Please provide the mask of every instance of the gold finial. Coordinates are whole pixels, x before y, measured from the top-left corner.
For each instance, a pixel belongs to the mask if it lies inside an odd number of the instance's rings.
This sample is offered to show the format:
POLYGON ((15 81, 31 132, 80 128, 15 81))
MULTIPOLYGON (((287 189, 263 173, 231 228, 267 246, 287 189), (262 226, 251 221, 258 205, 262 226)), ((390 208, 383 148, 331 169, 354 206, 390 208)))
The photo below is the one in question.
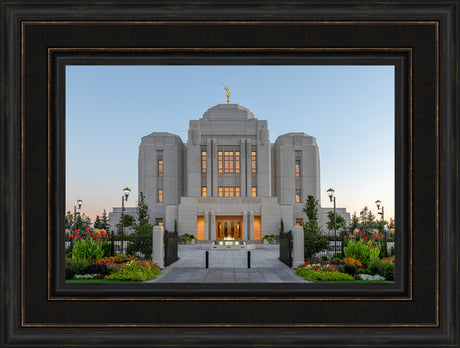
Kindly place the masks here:
POLYGON ((223 84, 224 86, 225 91, 226 89, 227 104, 229 104, 229 100, 231 92, 230 93, 230 88, 226 86, 225 85, 226 84, 223 84))

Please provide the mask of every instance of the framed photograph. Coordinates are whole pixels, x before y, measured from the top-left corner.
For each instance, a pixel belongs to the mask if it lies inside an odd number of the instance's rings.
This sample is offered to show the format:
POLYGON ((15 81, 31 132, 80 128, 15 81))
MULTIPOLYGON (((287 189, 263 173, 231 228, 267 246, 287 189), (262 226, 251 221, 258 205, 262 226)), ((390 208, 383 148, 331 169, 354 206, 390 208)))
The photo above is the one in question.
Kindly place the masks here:
MULTIPOLYGON (((85 2, 63 3, 13 1, 3 4, 2 184, 2 298, 2 346, 170 346, 317 346, 458 347, 458 103, 458 0, 429 5, 422 3, 332 3, 231 2, 221 3, 174 2, 111 3, 85 2), (390 181, 388 209, 396 221, 394 282, 363 284, 345 283, 217 282, 66 283, 66 211, 77 217, 77 193, 65 186, 80 174, 94 201, 105 183, 121 181, 123 166, 140 179, 129 200, 136 201, 137 194, 145 191, 153 222, 170 230, 190 231, 197 240, 262 239, 270 217, 278 225, 283 216, 291 229, 304 222, 284 200, 283 195, 305 202, 304 185, 289 191, 260 157, 268 147, 290 140, 299 155, 299 173, 304 171, 301 152, 308 136, 290 132, 309 132, 303 125, 307 116, 322 135, 334 137, 334 122, 352 137, 353 149, 346 168, 340 168, 343 177, 354 176, 383 190, 382 169, 375 160, 390 146, 390 181), (218 122, 229 112, 255 124, 249 100, 262 110, 254 132, 258 144, 243 143, 238 137, 238 148, 218 148, 205 125, 218 122), (197 174, 184 171, 186 189, 178 202, 171 201, 167 171, 165 137, 185 155, 181 163, 191 169, 196 151, 197 174), (336 88, 343 84, 360 91, 340 117, 328 121, 326 108, 337 100, 336 88), (134 106, 121 111, 122 99, 143 101, 139 94, 148 93, 149 83, 157 95, 147 107, 150 119, 139 117, 134 106), (139 157, 155 143, 154 162, 137 161, 124 145, 137 122, 139 157), (373 67, 385 70, 392 99, 390 118, 382 117, 389 88, 375 82, 373 67), (191 123, 174 132, 164 120, 175 107, 191 123), (321 88, 331 91, 323 94, 314 118, 304 98, 321 88), (362 88, 361 75, 382 87, 381 98, 370 99, 369 88, 362 88), (249 101, 238 103, 238 89, 214 77, 219 70, 244 91, 249 101), (314 78, 314 67, 337 74, 336 79, 322 76, 302 87, 302 79, 314 78), (153 187, 143 169, 146 162, 158 174, 153 187), (258 198, 271 208, 256 216, 253 207, 258 198), (108 124, 117 125, 122 137, 113 143, 108 124), (219 100, 203 87, 207 81, 220 91, 219 100), (224 211, 220 196, 233 201, 232 211, 224 211), (358 109, 370 102, 366 116, 357 121, 358 109), (243 181, 229 177, 250 167, 243 181), (173 97, 161 106, 163 88, 173 97), (369 132, 361 143, 355 142, 358 132, 369 132), (113 157, 113 167, 104 166, 106 154, 113 157), (197 97, 209 93, 198 110, 197 97), (298 109, 290 109, 289 100, 299 101, 298 109), (267 130, 264 115, 272 113, 267 130), (269 201, 276 190, 279 201, 269 201), (302 129, 283 129, 290 124, 302 129), (185 132, 179 138, 169 133, 185 132), (118 83, 119 95, 111 88, 118 83), (260 94, 253 93, 259 82, 260 94), (372 159, 359 155, 370 152, 372 159), (384 137, 388 126, 390 139, 384 137)), ((342 153, 333 146, 346 148, 346 137, 330 141, 327 158, 342 153)), ((316 187, 325 202, 331 204, 318 179, 310 174, 308 187, 316 187)), ((128 198, 121 185, 115 200, 128 198)), ((244 131, 234 121, 235 137, 244 131)), ((275 172, 284 166, 273 157, 275 172)), ((252 127, 244 128, 249 139, 252 127)))

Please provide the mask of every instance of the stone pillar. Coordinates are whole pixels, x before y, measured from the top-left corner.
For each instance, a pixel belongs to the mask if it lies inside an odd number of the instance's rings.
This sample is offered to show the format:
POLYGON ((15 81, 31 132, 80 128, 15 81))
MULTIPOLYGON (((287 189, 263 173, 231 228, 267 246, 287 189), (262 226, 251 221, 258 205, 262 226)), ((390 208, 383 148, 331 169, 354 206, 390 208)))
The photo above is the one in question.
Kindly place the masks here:
POLYGON ((156 263, 161 267, 159 268, 164 268, 164 230, 163 226, 154 226, 153 233, 152 257, 152 261, 156 263))
POLYGON ((216 239, 216 219, 215 212, 211 212, 210 215, 210 231, 209 240, 213 240, 216 239))
POLYGON ((248 220, 249 228, 248 239, 250 240, 254 240, 254 211, 253 213, 252 211, 248 213, 248 220))
POLYGON ((243 218, 243 240, 248 240, 248 232, 249 228, 248 223, 248 217, 247 212, 243 212, 242 214, 243 218))
POLYGON ((304 234, 303 227, 301 226, 293 226, 292 230, 293 236, 293 268, 295 268, 300 264, 304 264, 305 260, 304 259, 304 234))
POLYGON ((209 221, 209 213, 210 212, 206 211, 204 213, 204 240, 209 240, 209 228, 210 230, 209 221))

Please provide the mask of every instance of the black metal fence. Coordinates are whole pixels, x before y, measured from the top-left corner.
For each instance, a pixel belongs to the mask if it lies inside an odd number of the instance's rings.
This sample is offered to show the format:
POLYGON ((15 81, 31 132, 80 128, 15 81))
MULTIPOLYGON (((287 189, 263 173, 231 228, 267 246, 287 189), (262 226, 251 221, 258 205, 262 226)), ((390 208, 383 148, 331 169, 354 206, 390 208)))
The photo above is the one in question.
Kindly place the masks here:
POLYGON ((293 258, 292 257, 292 250, 293 246, 292 239, 292 232, 291 231, 284 233, 280 233, 279 238, 279 245, 280 255, 279 259, 288 266, 292 267, 293 258))
POLYGON ((168 266, 173 263, 179 259, 178 254, 178 232, 169 232, 165 229, 164 238, 164 242, 165 260, 164 258, 165 263, 165 267, 168 266))

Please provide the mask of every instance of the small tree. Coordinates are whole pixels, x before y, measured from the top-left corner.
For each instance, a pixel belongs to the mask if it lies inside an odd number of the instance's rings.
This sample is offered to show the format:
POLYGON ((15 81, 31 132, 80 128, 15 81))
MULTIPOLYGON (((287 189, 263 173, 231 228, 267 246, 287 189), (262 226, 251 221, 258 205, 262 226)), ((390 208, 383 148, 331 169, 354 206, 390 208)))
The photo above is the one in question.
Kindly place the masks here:
POLYGON ((303 210, 306 213, 308 220, 304 225, 304 252, 305 258, 311 258, 315 254, 328 248, 329 244, 328 240, 322 234, 321 229, 318 224, 318 208, 319 202, 313 196, 309 195, 303 210))
MULTIPOLYGON (((345 220, 341 215, 336 213, 336 229, 337 231, 341 231, 346 229, 346 222, 345 220)), ((329 221, 327 223, 327 227, 329 231, 335 230, 334 229, 334 213, 333 211, 329 211, 328 214, 329 221)))
POLYGON ((283 233, 284 233, 284 223, 282 218, 281 217, 280 224, 280 234, 283 233))
POLYGON ((152 252, 152 242, 153 226, 149 223, 148 206, 145 202, 145 197, 142 191, 140 193, 138 204, 137 211, 138 222, 133 224, 133 228, 134 232, 131 235, 130 241, 127 248, 127 252, 130 254, 134 254, 135 252, 139 252, 143 254, 147 258, 151 258, 152 252))

